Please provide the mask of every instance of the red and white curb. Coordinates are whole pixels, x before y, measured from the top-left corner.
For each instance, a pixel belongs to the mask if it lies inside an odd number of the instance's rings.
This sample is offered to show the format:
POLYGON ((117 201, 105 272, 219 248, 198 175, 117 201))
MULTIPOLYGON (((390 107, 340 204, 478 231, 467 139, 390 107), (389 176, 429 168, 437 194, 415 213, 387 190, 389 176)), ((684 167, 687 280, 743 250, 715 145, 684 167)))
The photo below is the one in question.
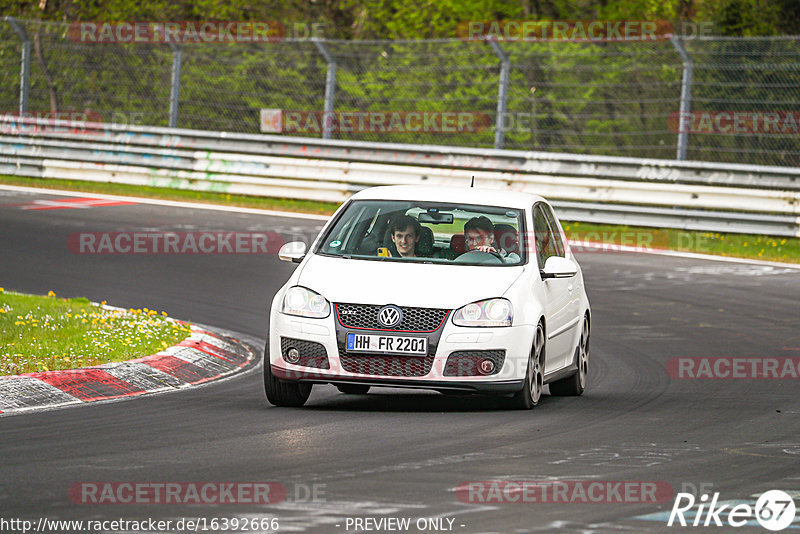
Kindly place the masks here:
POLYGON ((248 345, 235 339, 199 326, 191 325, 191 334, 182 342, 150 356, 127 361, 71 370, 41 372, 10 376, 0 376, 0 417, 19 413, 180 389, 229 376, 249 366, 257 356, 248 345))

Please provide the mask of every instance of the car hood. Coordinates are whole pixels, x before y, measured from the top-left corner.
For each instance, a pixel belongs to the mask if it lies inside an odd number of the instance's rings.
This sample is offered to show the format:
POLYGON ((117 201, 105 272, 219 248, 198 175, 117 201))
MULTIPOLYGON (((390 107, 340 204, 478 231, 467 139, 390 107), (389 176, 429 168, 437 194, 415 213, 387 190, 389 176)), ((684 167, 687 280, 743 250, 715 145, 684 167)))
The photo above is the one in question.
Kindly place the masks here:
POLYGON ((296 283, 318 292, 333 303, 393 304, 403 306, 432 307, 453 309, 478 300, 502 296, 511 285, 523 272, 524 266, 480 266, 425 264, 412 262, 374 261, 321 256, 313 254, 307 259, 296 283))

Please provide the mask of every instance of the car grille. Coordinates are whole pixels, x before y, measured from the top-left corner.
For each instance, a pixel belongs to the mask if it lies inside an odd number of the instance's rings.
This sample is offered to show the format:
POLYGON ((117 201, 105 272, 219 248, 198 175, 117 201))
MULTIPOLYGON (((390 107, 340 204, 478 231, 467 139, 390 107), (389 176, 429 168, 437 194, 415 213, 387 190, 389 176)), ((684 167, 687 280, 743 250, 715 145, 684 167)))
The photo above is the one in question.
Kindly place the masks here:
POLYGON ((483 373, 479 371, 478 365, 481 360, 488 359, 492 361, 495 365, 495 370, 488 375, 498 374, 504 362, 505 354, 505 350, 484 350, 480 351, 457 351, 450 354, 447 360, 444 371, 444 376, 487 376, 483 373))
POLYGON ((288 350, 293 347, 297 349, 300 353, 300 360, 293 365, 324 369, 329 369, 330 367, 326 349, 322 344, 310 341, 281 337, 281 352, 284 360, 288 362, 286 355, 288 350))
POLYGON ((366 329, 392 331, 421 332, 432 332, 436 330, 442 325, 450 310, 444 309, 409 307, 400 307, 404 317, 399 324, 391 328, 384 327, 378 320, 379 310, 384 307, 380 305, 343 304, 335 304, 339 324, 347 328, 366 329))
POLYGON ((340 348, 339 354, 342 368, 348 372, 368 375, 381 376, 410 377, 418 377, 427 375, 430 371, 435 357, 433 353, 423 356, 371 355, 350 354, 340 348))

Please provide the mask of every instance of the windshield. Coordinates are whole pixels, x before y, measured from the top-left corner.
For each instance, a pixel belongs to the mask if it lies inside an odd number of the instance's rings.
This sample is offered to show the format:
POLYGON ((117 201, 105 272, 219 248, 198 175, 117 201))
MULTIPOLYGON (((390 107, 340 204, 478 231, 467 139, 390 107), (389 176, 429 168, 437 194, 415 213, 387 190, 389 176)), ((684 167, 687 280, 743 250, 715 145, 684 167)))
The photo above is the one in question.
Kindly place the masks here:
POLYGON ((508 208, 433 202, 405 201, 361 200, 349 204, 319 242, 316 252, 325 255, 372 260, 474 265, 519 265, 525 263, 525 255, 519 244, 520 231, 524 232, 522 210, 508 208))

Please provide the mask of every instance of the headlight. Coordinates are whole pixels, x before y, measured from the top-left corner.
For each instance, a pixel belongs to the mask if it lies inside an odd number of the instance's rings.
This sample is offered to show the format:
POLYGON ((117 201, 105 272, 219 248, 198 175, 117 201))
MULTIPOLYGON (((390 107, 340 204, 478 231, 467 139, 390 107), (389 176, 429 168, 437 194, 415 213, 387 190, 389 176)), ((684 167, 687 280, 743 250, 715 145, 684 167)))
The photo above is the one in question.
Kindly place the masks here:
POLYGON ((315 292, 300 286, 293 286, 287 290, 284 296, 281 310, 284 314, 314 318, 325 318, 329 316, 331 310, 329 302, 323 297, 315 292))
POLYGON ((457 310, 453 316, 453 323, 458 326, 479 327, 498 327, 511 326, 513 315, 513 310, 511 304, 508 300, 500 298, 495 298, 469 304, 457 310))

